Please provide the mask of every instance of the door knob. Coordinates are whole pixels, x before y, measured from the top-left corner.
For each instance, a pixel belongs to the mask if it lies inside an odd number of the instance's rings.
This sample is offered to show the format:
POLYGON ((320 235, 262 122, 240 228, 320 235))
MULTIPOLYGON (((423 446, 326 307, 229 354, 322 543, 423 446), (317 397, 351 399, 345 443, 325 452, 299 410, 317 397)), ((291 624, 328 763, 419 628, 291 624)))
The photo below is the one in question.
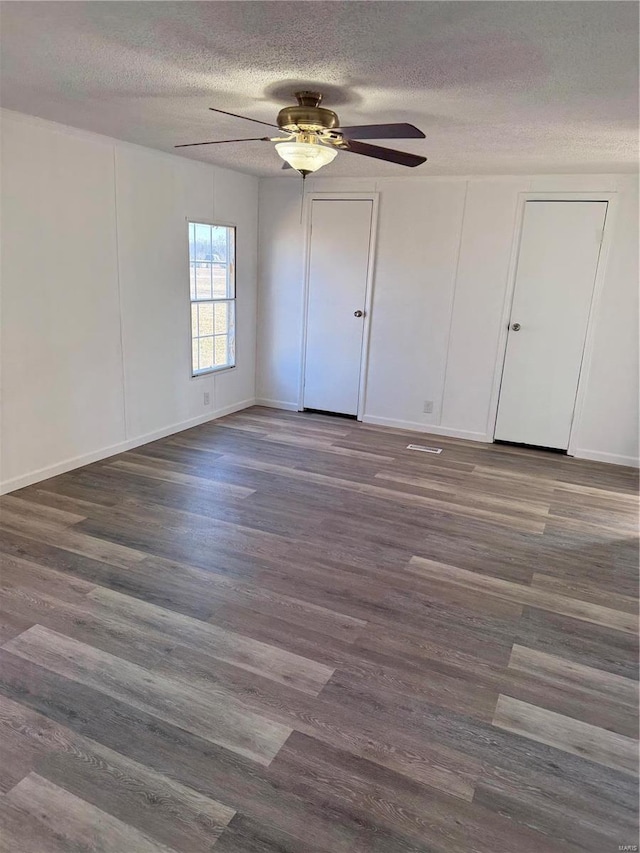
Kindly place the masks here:
POLYGON ((354 313, 354 317, 358 318, 363 317, 364 312, 361 310, 356 310, 354 313))
POLYGON ((511 325, 511 329, 514 331, 518 331, 521 329, 521 325, 520 324, 516 322, 511 325))

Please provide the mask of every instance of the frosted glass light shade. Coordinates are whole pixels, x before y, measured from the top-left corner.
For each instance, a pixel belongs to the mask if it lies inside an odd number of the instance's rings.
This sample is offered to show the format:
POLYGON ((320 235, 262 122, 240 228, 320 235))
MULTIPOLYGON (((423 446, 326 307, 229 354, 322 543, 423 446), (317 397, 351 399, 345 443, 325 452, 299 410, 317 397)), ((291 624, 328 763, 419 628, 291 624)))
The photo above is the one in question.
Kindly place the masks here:
POLYGON ((283 142, 275 145, 276 150, 280 157, 284 160, 293 168, 299 171, 314 172, 333 161, 337 154, 337 150, 321 144, 302 142, 283 142))

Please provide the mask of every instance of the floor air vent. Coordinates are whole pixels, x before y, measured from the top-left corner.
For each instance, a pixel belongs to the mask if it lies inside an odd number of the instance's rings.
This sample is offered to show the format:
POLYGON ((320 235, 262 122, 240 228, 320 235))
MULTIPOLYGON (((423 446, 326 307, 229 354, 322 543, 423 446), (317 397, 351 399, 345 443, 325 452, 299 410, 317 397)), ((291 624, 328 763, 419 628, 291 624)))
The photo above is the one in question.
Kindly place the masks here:
POLYGON ((414 444, 407 445, 407 449, 428 453, 436 454, 440 454, 442 452, 442 448, 418 445, 414 444))

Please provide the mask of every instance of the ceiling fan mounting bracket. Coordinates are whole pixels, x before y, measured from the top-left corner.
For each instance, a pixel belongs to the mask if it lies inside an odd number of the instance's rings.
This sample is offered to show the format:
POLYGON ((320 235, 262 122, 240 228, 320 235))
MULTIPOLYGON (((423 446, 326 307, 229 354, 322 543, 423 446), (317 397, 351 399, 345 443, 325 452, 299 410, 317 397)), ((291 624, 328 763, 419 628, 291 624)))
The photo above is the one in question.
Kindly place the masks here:
POLYGON ((294 93, 294 94, 299 106, 315 107, 319 107, 323 99, 322 93, 315 91, 302 90, 294 93))

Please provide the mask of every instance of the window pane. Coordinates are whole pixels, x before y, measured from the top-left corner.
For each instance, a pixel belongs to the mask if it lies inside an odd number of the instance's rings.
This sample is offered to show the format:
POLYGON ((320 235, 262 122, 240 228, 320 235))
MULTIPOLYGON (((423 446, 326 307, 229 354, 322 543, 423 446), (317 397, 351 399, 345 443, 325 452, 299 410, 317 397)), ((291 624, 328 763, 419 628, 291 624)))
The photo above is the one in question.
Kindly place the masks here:
POLYGON ((235 350, 235 332, 229 336, 229 364, 235 366, 236 361, 235 350))
POLYGON ((213 263, 213 296, 216 298, 227 298, 227 266, 220 263, 213 263))
POLYGON ((210 369, 214 366, 213 354, 214 352, 214 338, 212 337, 198 338, 199 356, 199 370, 210 369))
POLYGON ((192 368, 194 374, 235 364, 235 229, 230 226, 189 223, 188 229, 189 243, 189 281, 191 304, 192 368))
POLYGON ((198 263, 196 266, 196 299, 212 299, 211 276, 211 264, 207 263, 198 263))
POLYGON ((212 260, 220 262, 226 265, 228 258, 228 238, 227 236, 230 229, 225 226, 214 226, 211 228, 212 236, 212 260))
POLYGON ((217 335, 215 338, 215 362, 216 366, 219 366, 228 364, 228 335, 217 335))
POLYGON ((235 297, 235 264, 231 261, 227 269, 227 295, 230 299, 235 297))
POLYGON ((189 223, 189 253, 190 261, 193 261, 195 258, 195 223, 189 223))
POLYGON ((217 334, 227 334, 229 330, 229 303, 225 302, 215 304, 215 328, 213 331, 217 334))
POLYGON ((229 253, 228 274, 228 292, 227 294, 230 299, 235 297, 235 228, 228 228, 229 253))
POLYGON ((211 236, 211 226, 204 224, 199 224, 195 223, 195 260, 212 261, 211 236))
POLYGON ((214 333, 214 303, 206 303, 198 305, 199 329, 198 336, 208 336, 214 333))

